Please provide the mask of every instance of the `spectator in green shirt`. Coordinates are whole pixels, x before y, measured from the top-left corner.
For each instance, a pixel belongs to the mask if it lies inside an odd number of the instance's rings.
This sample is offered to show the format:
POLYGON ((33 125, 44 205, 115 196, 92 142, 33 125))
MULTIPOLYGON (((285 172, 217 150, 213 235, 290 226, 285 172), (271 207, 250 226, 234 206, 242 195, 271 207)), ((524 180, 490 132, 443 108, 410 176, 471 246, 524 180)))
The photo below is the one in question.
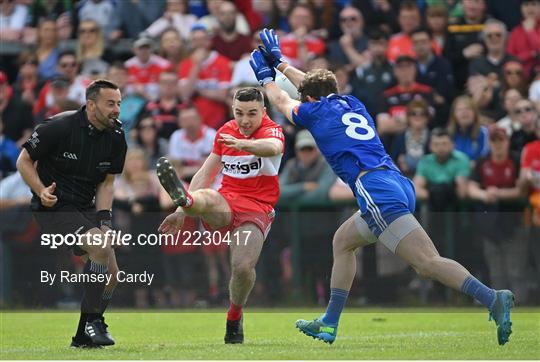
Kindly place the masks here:
POLYGON ((419 162, 414 180, 418 200, 427 200, 431 211, 443 211, 456 204, 457 199, 465 198, 467 194, 467 181, 470 171, 470 165, 468 157, 463 153, 454 149, 454 144, 448 132, 445 129, 437 128, 432 131, 430 141, 430 149, 432 153, 423 157, 419 162))

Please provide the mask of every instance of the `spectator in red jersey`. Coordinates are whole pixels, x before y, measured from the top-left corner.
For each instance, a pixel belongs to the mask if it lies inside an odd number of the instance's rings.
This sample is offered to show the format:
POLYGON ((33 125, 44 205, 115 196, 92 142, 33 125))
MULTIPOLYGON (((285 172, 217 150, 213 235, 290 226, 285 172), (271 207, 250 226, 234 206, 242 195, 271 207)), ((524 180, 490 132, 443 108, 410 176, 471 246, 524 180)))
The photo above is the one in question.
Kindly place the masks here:
POLYGON ((314 25, 314 16, 311 8, 305 4, 296 4, 292 9, 288 17, 288 21, 291 28, 290 32, 281 37, 281 50, 283 55, 289 59, 291 64, 304 70, 310 57, 323 55, 325 52, 325 44, 323 40, 312 33, 314 25))
POLYGON ((212 41, 212 48, 232 61, 239 61, 243 55, 248 54, 253 50, 251 47, 251 37, 246 35, 240 34, 236 29, 236 19, 238 13, 236 7, 232 2, 224 1, 219 7, 217 13, 218 27, 212 41))
POLYGON ((526 145, 523 150, 521 157, 521 168, 520 179, 525 187, 528 189, 531 212, 531 224, 530 247, 535 260, 537 274, 534 280, 539 280, 540 274, 540 243, 537 241, 540 240, 540 117, 536 118, 536 134, 538 139, 526 145))
POLYGON ((522 22, 513 29, 508 39, 507 48, 507 52, 521 60, 525 68, 526 75, 529 75, 531 71, 536 65, 540 65, 540 0, 523 0, 521 4, 521 12, 523 16, 522 22))
POLYGON ((409 56, 401 56, 396 59, 394 70, 394 75, 398 84, 383 91, 384 101, 383 112, 377 115, 377 127, 379 134, 383 135, 388 134, 393 134, 404 131, 407 125, 406 120, 406 106, 411 100, 418 99, 423 99, 427 101, 430 107, 433 107, 434 102, 433 97, 433 90, 430 86, 416 82, 416 61, 409 56))
POLYGON ((163 15, 147 28, 144 33, 153 38, 159 37, 165 31, 170 28, 176 29, 181 37, 184 39, 188 39, 191 28, 197 21, 197 16, 188 13, 187 4, 187 0, 166 0, 166 9, 163 15))
POLYGON ((190 182, 192 177, 200 168, 212 150, 213 146, 213 142, 216 134, 215 130, 202 124, 202 121, 195 107, 189 106, 182 110, 178 117, 178 123, 179 129, 172 134, 169 141, 169 153, 170 159, 176 161, 182 166, 180 170, 179 177, 185 181, 190 182))
MULTIPOLYGON (((398 17, 398 21, 400 26, 401 32, 392 36, 390 39, 387 53, 387 57, 390 62, 394 62, 399 56, 406 55, 410 56, 414 58, 415 54, 410 36, 413 30, 417 29, 421 24, 421 14, 415 2, 407 0, 401 4, 398 17)), ((440 55, 442 51, 432 39, 431 42, 435 54, 440 55)))
POLYGON ((166 59, 170 62, 172 71, 177 72, 180 63, 186 56, 187 51, 184 41, 176 29, 172 28, 169 28, 161 34, 160 41, 160 56, 166 59))
POLYGON ((164 71, 159 76, 159 93, 156 101, 149 101, 145 106, 141 115, 142 118, 151 117, 155 120, 158 133, 158 137, 168 140, 171 135, 177 128, 177 118, 181 108, 181 101, 178 96, 177 91, 178 79, 177 74, 171 71, 164 71))
POLYGON ((527 264, 527 239, 520 235, 523 216, 523 206, 516 202, 522 194, 517 182, 519 171, 519 161, 517 156, 509 153, 509 139, 506 131, 493 124, 489 129, 489 141, 491 152, 488 156, 479 160, 468 182, 468 192, 470 198, 477 201, 477 234, 483 241, 484 259, 488 266, 491 282, 494 288, 511 288, 524 303, 527 299, 527 281, 525 277, 527 264))
MULTIPOLYGON (((58 57, 57 71, 59 75, 67 78, 70 83, 68 94, 68 99, 77 102, 82 105, 86 102, 86 86, 90 83, 88 79, 82 76, 79 76, 79 65, 76 58, 76 53, 71 50, 63 50, 58 57)), ((33 114, 36 115, 42 112, 43 108, 52 106, 53 102, 53 98, 51 92, 51 82, 49 81, 41 90, 39 94, 38 99, 33 108, 33 114)))
POLYGON ((182 61, 180 65, 178 74, 179 78, 179 89, 181 97, 185 101, 192 99, 193 103, 201 116, 204 124, 213 128, 217 129, 225 123, 229 113, 229 109, 227 105, 228 91, 232 74, 232 70, 228 59, 216 51, 212 49, 211 37, 207 28, 200 24, 198 24, 193 27, 191 34, 191 42, 193 50, 191 56, 182 61))
POLYGON ((134 42, 133 50, 136 55, 124 62, 129 74, 127 93, 138 93, 149 99, 155 99, 158 94, 159 86, 158 82, 160 73, 172 67, 169 61, 159 56, 152 53, 153 42, 150 38, 142 37, 134 42))

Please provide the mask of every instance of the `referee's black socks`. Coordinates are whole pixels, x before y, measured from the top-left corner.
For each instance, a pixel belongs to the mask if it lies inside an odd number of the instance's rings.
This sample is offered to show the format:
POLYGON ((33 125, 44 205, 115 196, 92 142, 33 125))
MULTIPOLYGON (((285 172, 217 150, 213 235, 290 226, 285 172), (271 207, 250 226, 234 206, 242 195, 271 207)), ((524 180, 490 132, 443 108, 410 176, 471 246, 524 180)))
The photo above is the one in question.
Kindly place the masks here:
POLYGON ((83 272, 87 277, 84 283, 84 291, 81 306, 81 315, 77 331, 75 338, 83 338, 85 325, 87 321, 92 321, 101 317, 102 313, 102 298, 106 283, 106 276, 108 272, 107 265, 98 263, 90 259, 88 259, 84 267, 83 272))

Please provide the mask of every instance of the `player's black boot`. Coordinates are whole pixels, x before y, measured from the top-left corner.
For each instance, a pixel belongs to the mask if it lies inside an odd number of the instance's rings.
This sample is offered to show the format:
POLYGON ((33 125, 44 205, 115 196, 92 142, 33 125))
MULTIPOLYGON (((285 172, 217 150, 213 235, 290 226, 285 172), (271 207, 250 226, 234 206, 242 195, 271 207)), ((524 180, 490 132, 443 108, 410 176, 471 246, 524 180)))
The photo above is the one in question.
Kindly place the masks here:
POLYGON ((95 345, 103 346, 114 345, 115 343, 107 329, 108 326, 104 323, 103 316, 92 321, 87 322, 85 328, 85 333, 91 340, 95 345))
POLYGON ((243 317, 239 318, 241 319, 235 321, 227 320, 226 325, 226 333, 224 339, 225 344, 242 344, 244 340, 243 327, 243 317))
POLYGON ((173 167, 167 158, 163 157, 158 159, 156 166, 156 170, 158 178, 160 182, 163 187, 167 192, 173 201, 176 206, 190 206, 192 201, 192 200, 187 191, 184 187, 182 183, 179 179, 173 167))
POLYGON ((91 337, 89 337, 85 335, 83 336, 78 336, 72 337, 72 340, 70 346, 72 348, 81 348, 85 349, 94 348, 103 348, 102 346, 94 344, 90 338, 91 337))

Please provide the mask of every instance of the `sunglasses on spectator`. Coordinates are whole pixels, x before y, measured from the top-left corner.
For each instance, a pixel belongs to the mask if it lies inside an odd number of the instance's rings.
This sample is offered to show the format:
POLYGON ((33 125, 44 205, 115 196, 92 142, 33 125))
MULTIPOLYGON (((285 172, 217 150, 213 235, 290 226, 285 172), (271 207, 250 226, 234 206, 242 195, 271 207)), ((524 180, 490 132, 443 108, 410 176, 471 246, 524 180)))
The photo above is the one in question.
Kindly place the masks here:
POLYGON ((522 108, 518 108, 514 110, 514 113, 518 115, 524 113, 528 113, 533 111, 533 108, 531 107, 526 107, 522 108))
POLYGON ((156 126, 152 124, 148 124, 146 125, 141 125, 140 124, 139 129, 143 130, 141 129, 156 129, 156 126))
POLYGON ((97 33, 98 32, 98 28, 94 27, 92 28, 83 28, 79 29, 79 34, 93 33, 97 33))
POLYGON ((493 33, 488 33, 487 32, 486 37, 490 39, 495 38, 502 38, 503 34, 499 32, 495 32, 493 33))
POLYGON ((77 66, 77 63, 75 62, 71 62, 67 63, 59 63, 59 65, 61 68, 65 68, 69 67, 73 68, 77 66))
POLYGON ((309 146, 305 146, 300 148, 299 147, 299 151, 305 152, 308 151, 306 152, 311 152, 316 149, 314 148, 316 147, 309 146))
POLYGON ((340 21, 343 22, 355 22, 359 20, 359 18, 355 16, 352 16, 348 17, 340 17, 340 21))
POLYGON ((427 116, 427 114, 423 111, 411 111, 406 114, 409 116, 419 116, 417 117, 423 116, 427 116))
POLYGON ((505 74, 508 75, 521 75, 523 74, 522 70, 518 69, 509 69, 505 71, 505 74))

